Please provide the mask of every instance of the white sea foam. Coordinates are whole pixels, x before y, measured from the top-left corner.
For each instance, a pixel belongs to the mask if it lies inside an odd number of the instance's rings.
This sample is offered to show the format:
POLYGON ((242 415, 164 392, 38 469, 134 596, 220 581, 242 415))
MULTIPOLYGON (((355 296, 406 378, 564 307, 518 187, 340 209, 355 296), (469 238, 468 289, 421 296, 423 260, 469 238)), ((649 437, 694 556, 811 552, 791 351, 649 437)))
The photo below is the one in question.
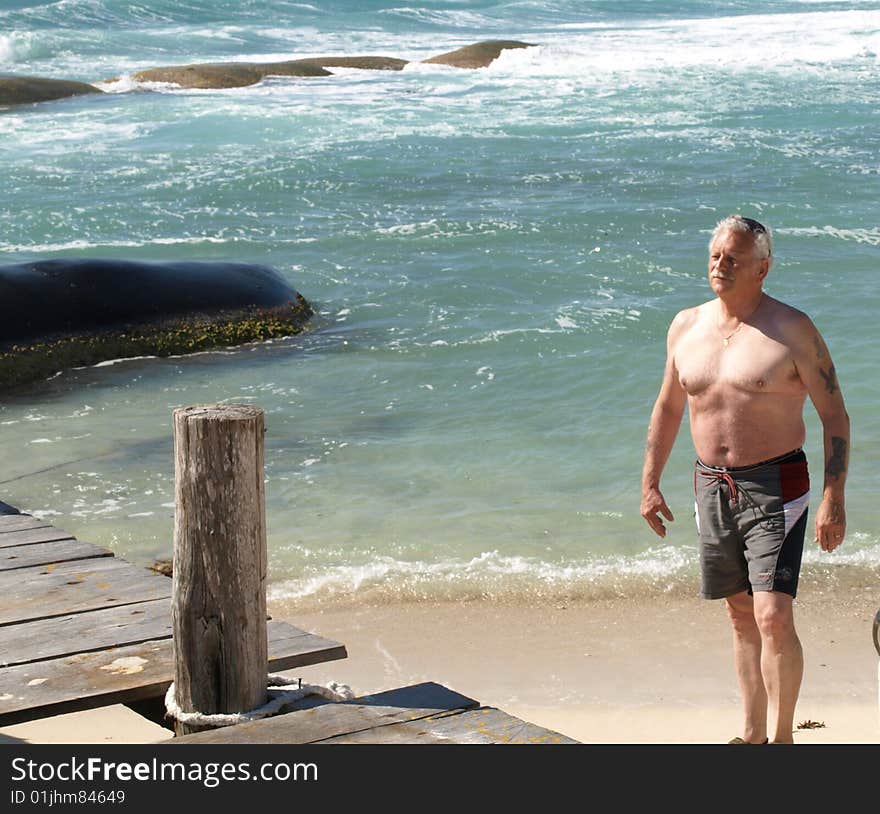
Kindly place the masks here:
POLYGON ((19 46, 14 36, 6 35, 0 35, 0 64, 5 63, 13 63, 17 61, 19 56, 19 46))
MULTIPOLYGON (((383 555, 361 564, 329 565, 306 577, 278 581, 268 587, 270 600, 296 599, 302 601, 333 602, 351 600, 420 598, 424 599, 497 598, 520 596, 562 596, 586 598, 641 589, 662 592, 683 588, 688 591, 697 577, 698 555, 694 547, 660 546, 636 555, 614 555, 570 562, 547 562, 534 557, 504 555, 496 551, 485 552, 468 560, 441 558, 435 561, 407 561, 383 555)), ((871 571, 880 568, 880 547, 874 538, 864 535, 866 540, 854 541, 857 551, 828 555, 811 549, 804 552, 805 567, 829 567, 854 566, 871 571)))
POLYGON ((128 357, 105 360, 90 366, 95 368, 108 367, 127 362, 148 359, 157 358, 152 356, 136 356, 132 357, 128 357))
MULTIPOLYGON (((758 68, 803 70, 852 59, 875 59, 880 47, 880 11, 820 11, 797 14, 750 15, 655 22, 609 28, 590 26, 587 31, 570 25, 565 36, 554 35, 535 48, 505 50, 486 69, 490 74, 536 77, 579 77, 588 82, 591 77, 695 68, 722 69, 737 72, 758 68)), ((657 81, 665 81, 664 74, 657 74, 657 81)))
POLYGON ((822 227, 781 227, 776 230, 778 233, 810 237, 824 237, 828 236, 847 241, 852 241, 874 246, 880 246, 880 227, 864 228, 841 228, 830 225, 822 227))
POLYGON ((692 550, 668 546, 649 550, 644 555, 635 557, 610 556, 589 561, 552 563, 530 557, 505 555, 495 551, 484 552, 468 560, 442 559, 435 561, 406 561, 387 556, 379 556, 367 563, 324 567, 320 573, 300 579, 281 581, 269 586, 270 600, 295 599, 338 599, 373 593, 388 597, 421 596, 448 598, 466 595, 499 596, 524 592, 559 592, 573 595, 593 593, 611 580, 656 582, 661 584, 693 569, 696 553, 692 550))
POLYGON ((14 31, 10 33, 0 34, 0 67, 4 64, 14 66, 19 63, 34 59, 41 59, 51 56, 53 48, 51 44, 51 35, 45 32, 34 32, 26 31, 18 32, 14 31))
POLYGON ((245 238, 227 238, 212 236, 191 236, 189 237, 178 237, 156 238, 141 240, 113 240, 91 241, 83 239, 76 239, 61 243, 27 244, 15 244, 0 242, 0 249, 10 252, 59 252, 73 250, 101 250, 109 248, 133 248, 154 245, 165 245, 172 246, 176 245, 225 244, 245 242, 250 242, 245 238))
MULTIPOLYGON (((91 84, 106 93, 126 93, 139 90, 158 90, 165 89, 165 84, 161 83, 146 83, 135 80, 131 74, 124 73, 115 78, 101 81, 96 81, 91 84), (151 84, 156 87, 150 87, 151 84)), ((179 87, 168 84, 168 89, 179 87)))

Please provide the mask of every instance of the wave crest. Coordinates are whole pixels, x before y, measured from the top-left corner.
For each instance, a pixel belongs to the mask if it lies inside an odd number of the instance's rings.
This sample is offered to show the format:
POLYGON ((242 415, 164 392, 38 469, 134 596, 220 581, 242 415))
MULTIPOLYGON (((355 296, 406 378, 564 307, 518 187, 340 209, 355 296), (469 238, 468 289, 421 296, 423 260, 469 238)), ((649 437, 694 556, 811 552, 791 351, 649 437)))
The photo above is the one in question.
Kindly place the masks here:
POLYGON ((12 65, 37 59, 46 59, 53 56, 55 49, 49 40, 35 32, 14 32, 7 34, 0 34, 0 65, 12 65))

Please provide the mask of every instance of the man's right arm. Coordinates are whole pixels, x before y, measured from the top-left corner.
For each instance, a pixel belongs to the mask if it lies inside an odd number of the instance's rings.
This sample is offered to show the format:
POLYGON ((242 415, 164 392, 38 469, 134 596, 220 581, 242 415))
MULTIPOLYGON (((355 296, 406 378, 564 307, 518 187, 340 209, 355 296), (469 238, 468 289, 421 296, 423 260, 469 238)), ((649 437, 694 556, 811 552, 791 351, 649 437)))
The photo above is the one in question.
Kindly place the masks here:
POLYGON ((660 490, 660 479, 678 433, 686 404, 686 394, 680 383, 674 356, 674 347, 687 319, 686 312, 681 312, 674 319, 667 334, 667 358, 660 390, 652 411, 648 428, 642 477, 641 513, 652 530, 660 537, 665 537, 666 529, 662 517, 670 521, 675 520, 660 490))

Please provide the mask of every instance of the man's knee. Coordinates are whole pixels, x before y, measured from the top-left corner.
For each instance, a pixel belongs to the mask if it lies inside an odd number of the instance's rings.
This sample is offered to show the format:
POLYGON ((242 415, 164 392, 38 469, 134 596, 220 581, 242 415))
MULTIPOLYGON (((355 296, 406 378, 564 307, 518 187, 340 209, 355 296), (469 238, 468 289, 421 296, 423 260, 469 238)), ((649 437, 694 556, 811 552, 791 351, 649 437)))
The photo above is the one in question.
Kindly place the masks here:
POLYGON ((756 622, 752 596, 744 591, 725 598, 728 615, 735 632, 739 634, 745 634, 756 631, 756 622))
POLYGON ((795 634, 793 614, 793 598, 785 593, 769 592, 756 592, 754 600, 754 617, 763 638, 768 639, 789 637, 795 634))

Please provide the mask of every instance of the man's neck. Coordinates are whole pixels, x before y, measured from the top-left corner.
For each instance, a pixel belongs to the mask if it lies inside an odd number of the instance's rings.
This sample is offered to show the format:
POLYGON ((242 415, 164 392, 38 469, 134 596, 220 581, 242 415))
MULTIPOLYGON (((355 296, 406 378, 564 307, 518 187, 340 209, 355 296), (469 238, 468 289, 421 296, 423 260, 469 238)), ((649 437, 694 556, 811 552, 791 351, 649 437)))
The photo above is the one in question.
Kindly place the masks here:
POLYGON ((724 297, 718 296, 719 310, 720 317, 725 320, 734 320, 745 321, 755 313, 762 303, 765 296, 762 290, 755 295, 746 298, 734 297, 724 297))

